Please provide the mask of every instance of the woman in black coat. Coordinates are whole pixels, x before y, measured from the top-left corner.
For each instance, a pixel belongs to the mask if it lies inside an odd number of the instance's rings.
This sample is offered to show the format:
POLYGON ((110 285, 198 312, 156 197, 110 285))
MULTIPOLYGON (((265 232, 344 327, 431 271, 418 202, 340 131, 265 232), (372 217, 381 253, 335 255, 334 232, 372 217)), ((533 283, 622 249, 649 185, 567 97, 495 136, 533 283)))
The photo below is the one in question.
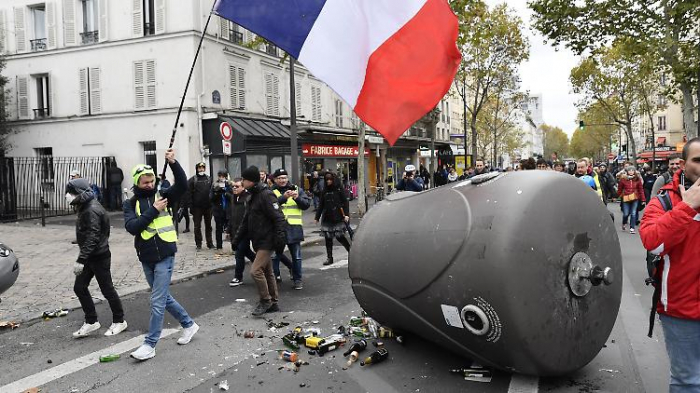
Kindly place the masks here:
POLYGON ((333 263, 333 238, 336 238, 345 248, 349 253, 350 244, 345 236, 346 228, 345 223, 349 221, 349 203, 343 189, 340 185, 338 180, 333 173, 329 172, 323 176, 325 186, 320 197, 319 203, 315 218, 317 224, 321 219, 321 231, 324 235, 327 254, 327 260, 323 265, 329 265, 333 263))

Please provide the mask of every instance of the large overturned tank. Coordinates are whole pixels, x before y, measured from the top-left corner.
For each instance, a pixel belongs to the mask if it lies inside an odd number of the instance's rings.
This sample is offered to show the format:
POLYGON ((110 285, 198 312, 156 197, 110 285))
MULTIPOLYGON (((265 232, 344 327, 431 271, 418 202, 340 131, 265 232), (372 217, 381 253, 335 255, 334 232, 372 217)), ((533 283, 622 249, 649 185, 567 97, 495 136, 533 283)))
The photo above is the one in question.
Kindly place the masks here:
POLYGON ((596 356, 607 340, 615 322, 621 299, 621 254, 617 235, 610 215, 595 192, 575 177, 550 171, 522 171, 505 174, 493 173, 419 193, 408 192, 392 195, 372 208, 363 219, 355 236, 349 259, 349 271, 354 292, 361 306, 376 320, 396 329, 412 332, 466 357, 506 371, 543 376, 563 375, 581 368, 596 356))

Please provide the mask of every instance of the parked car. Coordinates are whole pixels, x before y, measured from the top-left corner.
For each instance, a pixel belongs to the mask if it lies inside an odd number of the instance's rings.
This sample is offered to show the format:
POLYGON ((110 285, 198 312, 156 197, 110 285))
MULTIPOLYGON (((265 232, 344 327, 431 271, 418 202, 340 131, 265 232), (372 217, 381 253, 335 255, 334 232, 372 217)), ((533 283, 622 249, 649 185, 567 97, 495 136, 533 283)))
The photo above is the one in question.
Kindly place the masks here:
POLYGON ((0 294, 1 294, 10 288, 17 280, 19 273, 19 262, 12 249, 0 242, 0 294))

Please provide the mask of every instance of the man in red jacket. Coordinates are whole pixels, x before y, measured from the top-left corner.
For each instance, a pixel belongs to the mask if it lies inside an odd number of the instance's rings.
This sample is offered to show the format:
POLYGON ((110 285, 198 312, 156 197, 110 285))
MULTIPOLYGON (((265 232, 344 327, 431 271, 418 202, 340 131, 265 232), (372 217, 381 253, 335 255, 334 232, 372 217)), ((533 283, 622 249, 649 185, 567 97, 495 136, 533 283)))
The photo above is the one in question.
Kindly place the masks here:
POLYGON ((652 253, 663 257, 663 261, 658 268, 661 294, 657 308, 664 332, 667 350, 671 365, 670 392, 700 392, 700 241, 700 160, 700 138, 693 138, 685 144, 682 155, 680 170, 675 173, 673 181, 661 188, 671 197, 672 209, 666 212, 658 198, 653 198, 648 204, 641 224, 640 233, 644 247, 652 253))

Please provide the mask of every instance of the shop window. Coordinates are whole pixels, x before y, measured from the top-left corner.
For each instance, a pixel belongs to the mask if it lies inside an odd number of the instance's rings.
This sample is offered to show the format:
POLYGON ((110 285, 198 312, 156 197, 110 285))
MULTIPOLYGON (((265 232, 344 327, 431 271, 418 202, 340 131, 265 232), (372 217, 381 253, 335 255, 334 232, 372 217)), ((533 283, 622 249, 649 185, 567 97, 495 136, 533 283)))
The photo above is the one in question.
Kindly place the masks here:
POLYGON ((269 173, 269 169, 267 163, 267 156, 265 155, 254 155, 250 154, 246 156, 246 165, 247 167, 251 166, 255 166, 259 168, 257 169, 263 170, 267 170, 269 173))

